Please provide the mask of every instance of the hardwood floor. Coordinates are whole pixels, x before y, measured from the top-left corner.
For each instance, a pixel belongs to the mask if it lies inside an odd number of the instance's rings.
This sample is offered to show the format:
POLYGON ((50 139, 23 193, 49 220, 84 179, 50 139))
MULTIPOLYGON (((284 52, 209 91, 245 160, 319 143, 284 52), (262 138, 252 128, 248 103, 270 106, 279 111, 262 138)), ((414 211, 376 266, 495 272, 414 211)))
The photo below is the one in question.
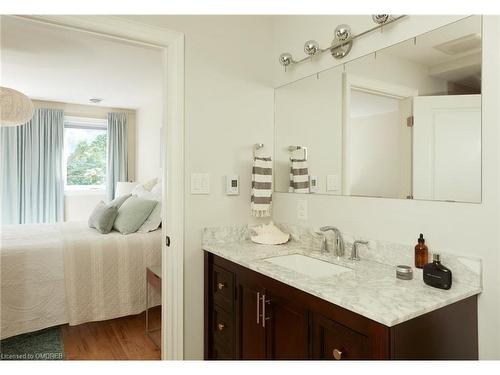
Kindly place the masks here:
MULTIPOLYGON (((157 360, 161 359, 161 352, 145 334, 145 313, 142 314, 104 321, 87 323, 75 326, 66 325, 62 326, 62 333, 64 345, 65 359, 72 360, 157 360)), ((161 307, 150 309, 150 327, 160 327, 161 307)), ((155 338, 159 343, 160 332, 158 331, 155 338)))

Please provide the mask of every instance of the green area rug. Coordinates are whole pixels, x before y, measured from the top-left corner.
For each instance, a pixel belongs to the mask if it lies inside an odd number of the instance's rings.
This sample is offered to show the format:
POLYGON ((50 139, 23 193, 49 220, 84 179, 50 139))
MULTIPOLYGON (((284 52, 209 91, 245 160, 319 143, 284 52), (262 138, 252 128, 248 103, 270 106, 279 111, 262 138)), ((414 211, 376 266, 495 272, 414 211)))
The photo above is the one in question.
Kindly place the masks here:
POLYGON ((0 360, 60 360, 64 359, 64 353, 63 344, 60 327, 52 327, 46 329, 30 333, 14 336, 0 341, 0 360))

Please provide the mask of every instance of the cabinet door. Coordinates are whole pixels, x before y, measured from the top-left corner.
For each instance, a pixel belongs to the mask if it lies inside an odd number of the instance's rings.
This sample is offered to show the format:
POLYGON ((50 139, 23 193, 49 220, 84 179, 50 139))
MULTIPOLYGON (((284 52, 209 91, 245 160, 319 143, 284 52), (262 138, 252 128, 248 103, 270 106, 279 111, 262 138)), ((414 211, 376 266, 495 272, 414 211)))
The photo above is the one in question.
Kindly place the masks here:
POLYGON ((266 332, 264 327, 262 326, 260 306, 260 300, 263 295, 263 290, 258 287, 244 283, 238 283, 238 297, 239 301, 237 314, 238 320, 238 334, 239 332, 238 346, 240 359, 245 360, 255 359, 260 360, 266 359, 266 332))
POLYGON ((265 315, 265 324, 267 332, 268 352, 268 358, 279 360, 301 360, 308 359, 309 355, 309 331, 308 312, 304 309, 285 299, 270 295, 265 295, 266 301, 263 308, 265 315))
POLYGON ((330 360, 368 359, 370 359, 370 355, 368 347, 368 338, 365 336, 339 323, 318 314, 314 314, 313 321, 313 359, 330 360))

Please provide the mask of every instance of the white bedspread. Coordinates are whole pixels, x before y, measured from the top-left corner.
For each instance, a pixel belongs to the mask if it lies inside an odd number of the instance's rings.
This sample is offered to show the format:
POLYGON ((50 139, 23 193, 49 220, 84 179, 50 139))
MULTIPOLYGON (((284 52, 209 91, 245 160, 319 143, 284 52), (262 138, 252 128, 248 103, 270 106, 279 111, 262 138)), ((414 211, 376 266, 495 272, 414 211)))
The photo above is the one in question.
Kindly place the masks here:
POLYGON ((0 337, 5 338, 22 333, 29 332, 55 325, 67 323, 73 325, 91 321, 110 319, 142 312, 145 308, 145 267, 161 263, 161 230, 143 234, 137 233, 125 235, 115 232, 104 235, 89 227, 83 222, 69 222, 58 224, 33 224, 2 226, 0 250, 1 283, 0 337))

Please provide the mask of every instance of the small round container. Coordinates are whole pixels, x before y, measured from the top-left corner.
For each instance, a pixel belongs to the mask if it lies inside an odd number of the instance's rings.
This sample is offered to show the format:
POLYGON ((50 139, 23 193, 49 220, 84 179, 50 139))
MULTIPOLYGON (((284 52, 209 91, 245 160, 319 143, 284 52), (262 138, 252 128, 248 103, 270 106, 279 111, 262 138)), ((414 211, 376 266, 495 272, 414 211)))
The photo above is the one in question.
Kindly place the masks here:
POLYGON ((398 265, 396 268, 396 276, 398 279, 407 280, 411 280, 413 277, 413 271, 411 267, 410 266, 402 265, 398 265))

